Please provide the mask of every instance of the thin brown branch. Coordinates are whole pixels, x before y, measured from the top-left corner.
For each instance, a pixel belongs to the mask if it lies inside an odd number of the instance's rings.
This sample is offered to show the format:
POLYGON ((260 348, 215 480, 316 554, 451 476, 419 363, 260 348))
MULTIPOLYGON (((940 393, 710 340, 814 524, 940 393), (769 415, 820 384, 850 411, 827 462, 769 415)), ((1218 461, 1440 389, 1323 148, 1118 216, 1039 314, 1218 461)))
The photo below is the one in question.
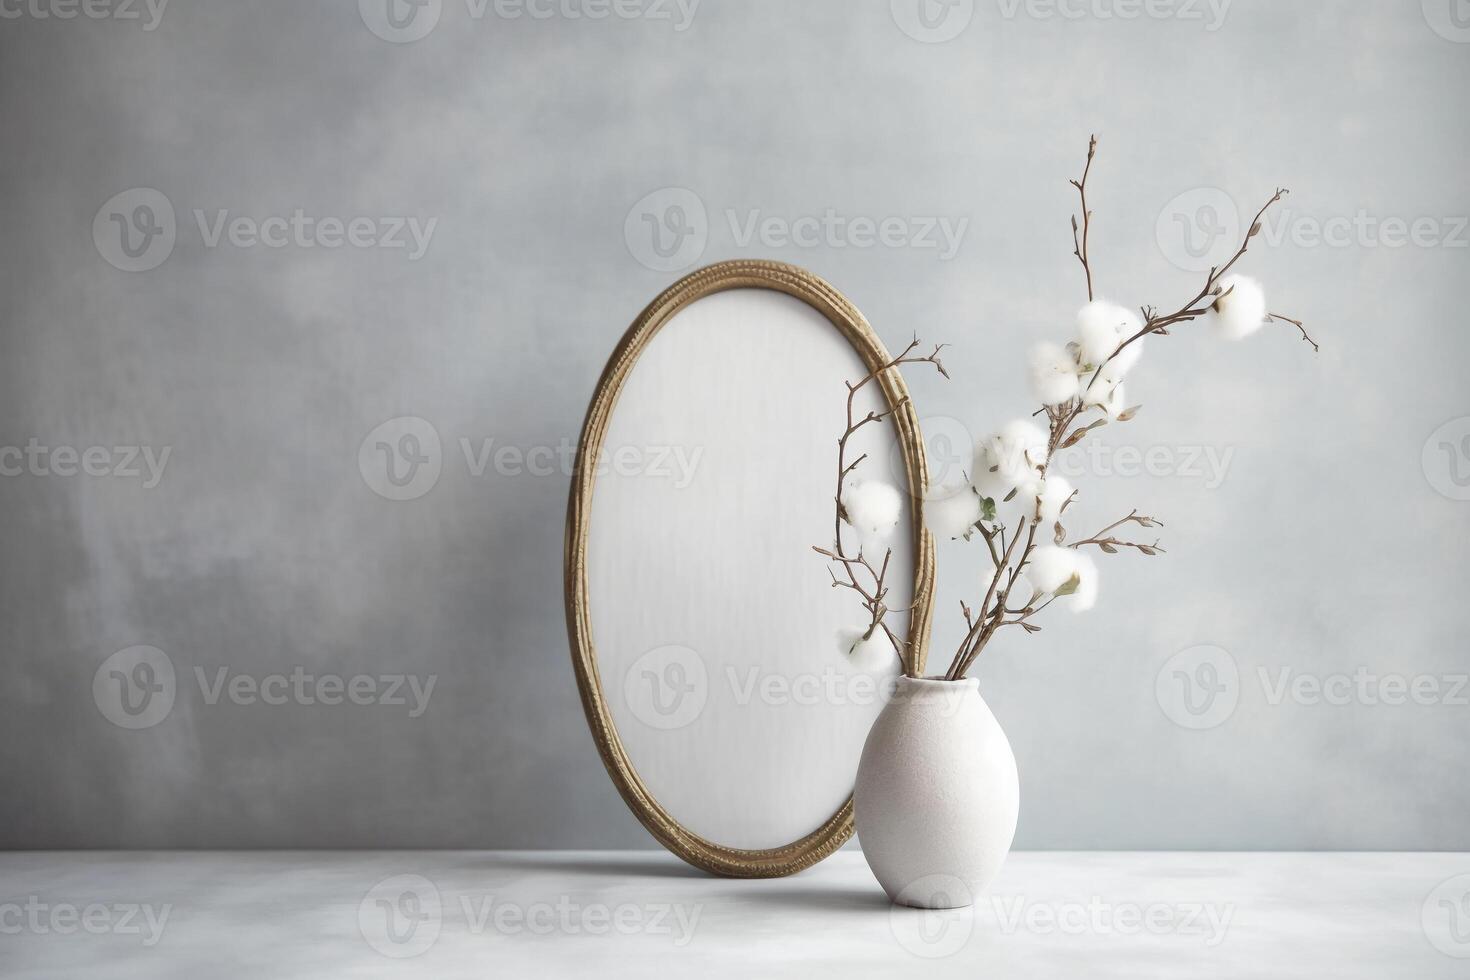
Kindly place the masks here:
POLYGON ((1080 238, 1077 216, 1072 216, 1071 223, 1074 245, 1074 254, 1082 265, 1085 275, 1089 303, 1094 297, 1093 280, 1089 257, 1089 236, 1092 213, 1088 208, 1086 192, 1087 181, 1098 143, 1096 135, 1090 136, 1086 162, 1081 179, 1068 181, 1078 190, 1082 215, 1080 238))
POLYGON ((1312 339, 1305 329, 1301 321, 1284 315, 1272 312, 1268 314, 1268 319, 1285 322, 1294 326, 1300 331, 1302 339, 1310 344, 1316 353, 1320 351, 1320 347, 1316 341, 1312 339))

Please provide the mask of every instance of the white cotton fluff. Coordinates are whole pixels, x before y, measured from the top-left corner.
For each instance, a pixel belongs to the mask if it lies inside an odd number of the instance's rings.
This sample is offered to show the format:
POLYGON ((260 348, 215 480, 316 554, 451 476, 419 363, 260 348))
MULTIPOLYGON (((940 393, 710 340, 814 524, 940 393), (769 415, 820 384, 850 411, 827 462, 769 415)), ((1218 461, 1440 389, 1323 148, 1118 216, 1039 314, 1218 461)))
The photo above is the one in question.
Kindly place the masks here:
POLYGON ((854 669, 866 673, 877 673, 897 662, 897 655, 882 628, 878 627, 873 630, 872 635, 864 639, 862 630, 840 630, 838 636, 840 649, 854 669))
POLYGON ((865 539, 881 539, 892 533, 902 515, 902 497, 897 489, 883 481, 863 481, 849 484, 843 495, 842 502, 847 522, 865 539))
POLYGON ((1122 343, 1142 330, 1143 324, 1138 314, 1130 309, 1102 300, 1094 300, 1080 309, 1077 316, 1078 336, 1082 363, 1095 369, 1107 362, 1109 368, 1121 379, 1141 358, 1143 339, 1136 340, 1118 352, 1122 343))
POLYGON ((1034 347, 1031 354, 1030 373, 1033 395, 1044 405, 1059 405, 1076 396, 1080 390, 1077 365, 1072 353, 1062 346, 1051 342, 1043 342, 1034 347))
POLYGON ((1262 286, 1257 280, 1243 275, 1230 275, 1223 278, 1218 284, 1224 294, 1218 297, 1212 305, 1213 319, 1220 334, 1227 339, 1237 340, 1246 337, 1260 328, 1267 318, 1267 305, 1262 286))
POLYGON ((1033 486, 1030 491, 1037 501, 1037 511, 1040 521, 1049 528, 1051 524, 1059 520, 1062 507, 1072 495, 1074 488, 1068 480, 1058 475, 1048 475, 1039 486, 1033 486))
POLYGON ((1098 406, 1111 418, 1115 418, 1127 407, 1126 402, 1125 386, 1109 364, 1102 372, 1084 394, 1083 403, 1089 407, 1098 406))
POLYGON ((924 507, 925 524, 935 536, 941 539, 954 539, 966 536, 982 516, 982 500, 969 485, 951 493, 926 500, 924 507))
POLYGON ((1041 594, 1056 594, 1058 590, 1064 590, 1070 585, 1073 591, 1069 593, 1074 611, 1078 612, 1090 609, 1095 605, 1098 592, 1098 572, 1092 559, 1077 549, 1052 545, 1036 548, 1026 566, 1026 575, 1041 594))
POLYGON ((982 440, 975 454, 973 484, 978 493, 1000 502, 1010 491, 1034 478, 1035 473, 1047 460, 1048 436, 1045 431, 1025 420, 1017 419, 1008 423, 996 434, 982 440))

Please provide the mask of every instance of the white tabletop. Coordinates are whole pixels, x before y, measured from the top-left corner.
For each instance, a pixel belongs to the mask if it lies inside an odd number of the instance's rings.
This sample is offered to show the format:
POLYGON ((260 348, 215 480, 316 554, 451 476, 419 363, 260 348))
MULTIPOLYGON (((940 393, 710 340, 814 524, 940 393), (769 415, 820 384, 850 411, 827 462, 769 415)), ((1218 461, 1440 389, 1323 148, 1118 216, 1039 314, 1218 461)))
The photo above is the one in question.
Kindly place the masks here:
POLYGON ((894 968, 929 976, 1070 978, 1467 978, 1470 970, 1470 854, 1016 853, 995 884, 971 911, 927 912, 890 908, 859 853, 848 849, 805 873, 777 881, 711 878, 660 852, 19 852, 0 854, 0 977, 297 977, 392 976, 457 977, 593 975, 603 978, 663 976, 898 976, 894 968))

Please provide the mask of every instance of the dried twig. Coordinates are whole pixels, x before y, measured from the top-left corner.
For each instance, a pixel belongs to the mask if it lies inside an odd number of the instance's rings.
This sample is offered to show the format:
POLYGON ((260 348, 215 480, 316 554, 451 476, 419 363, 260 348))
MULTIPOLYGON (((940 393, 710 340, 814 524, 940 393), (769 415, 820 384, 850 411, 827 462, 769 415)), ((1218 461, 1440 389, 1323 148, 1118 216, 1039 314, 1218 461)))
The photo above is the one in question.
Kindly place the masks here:
POLYGON ((930 354, 923 356, 914 355, 920 341, 915 337, 900 354, 870 372, 858 382, 847 382, 846 427, 838 443, 833 545, 831 549, 814 546, 814 550, 838 565, 846 576, 845 580, 830 570, 834 587, 848 588, 858 594, 870 620, 862 635, 867 640, 876 629, 882 629, 903 665, 906 661, 906 643, 887 626, 885 618, 890 609, 885 602, 888 590, 886 579, 892 552, 888 548, 877 568, 860 549, 856 554, 849 553, 843 541, 843 526, 846 515, 842 501, 843 491, 848 478, 867 457, 864 453, 850 463, 847 458, 848 444, 854 434, 868 424, 885 421, 907 403, 906 397, 881 412, 869 411, 860 418, 854 419, 855 401, 858 392, 885 372, 905 364, 932 364, 944 377, 949 378, 939 356, 945 345, 936 345, 930 354))
MULTIPOLYGON (((1034 509, 1011 529, 1010 544, 1006 544, 1007 524, 998 521, 989 529, 983 522, 978 526, 989 547, 994 569, 977 615, 972 616, 969 607, 965 607, 967 630, 945 676, 952 680, 964 676, 995 633, 1003 626, 1020 625, 1029 633, 1041 629, 1028 620, 1055 600, 1055 595, 1035 608, 1030 601, 1020 609, 1009 608, 1007 600, 1035 549, 1039 516, 1034 509), (995 539, 1001 541, 1001 556, 996 556, 995 539), (1015 552, 1024 535, 1025 545, 1015 552)), ((1160 314, 1154 306, 1141 308, 1143 326, 1095 368, 1079 396, 1059 406, 1045 406, 1034 415, 1045 415, 1050 428, 1045 462, 1038 467, 1037 478, 1044 481, 1048 467, 1059 449, 1070 447, 1109 419, 1098 419, 1074 429, 1074 424, 1087 408, 1085 395, 1119 351, 1149 334, 1168 335, 1170 327, 1204 316, 1226 291, 1219 286, 1223 278, 1247 252, 1251 241, 1260 232, 1262 216, 1288 193, 1280 187, 1257 212, 1237 250, 1223 265, 1211 268, 1201 289, 1186 303, 1168 314, 1160 314)), ((1082 178, 1069 181, 1078 191, 1082 214, 1080 224, 1075 214, 1071 219, 1075 255, 1084 270, 1089 303, 1095 298, 1089 243, 1092 213, 1087 202, 1087 181, 1097 148, 1096 136, 1090 138, 1082 178)), ((1163 552, 1157 541, 1151 544, 1121 540, 1110 533, 1126 523, 1135 523, 1143 527, 1163 526, 1161 522, 1133 511, 1089 537, 1069 544, 1072 549, 1092 545, 1109 554, 1126 547, 1151 556, 1163 552)), ((1272 312, 1268 318, 1296 325, 1304 340, 1319 349, 1300 321, 1272 312)), ((1135 405, 1113 417, 1117 421, 1128 421, 1138 411, 1135 405)), ((1058 522, 1053 539, 1060 545, 1065 533, 1058 522)))

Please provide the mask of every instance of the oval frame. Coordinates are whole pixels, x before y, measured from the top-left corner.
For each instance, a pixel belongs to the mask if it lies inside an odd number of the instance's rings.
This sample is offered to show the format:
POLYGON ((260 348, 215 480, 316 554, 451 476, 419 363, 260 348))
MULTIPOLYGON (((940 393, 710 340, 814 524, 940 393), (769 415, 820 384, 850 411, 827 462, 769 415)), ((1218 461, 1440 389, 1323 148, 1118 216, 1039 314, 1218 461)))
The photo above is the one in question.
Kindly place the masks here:
MULTIPOLYGON (((785 876, 820 862, 853 835, 852 796, 815 831, 784 846, 757 850, 728 847, 694 834, 680 824, 648 791, 628 757, 605 703, 591 632, 587 588, 586 549, 597 458, 622 388, 646 345, 677 312, 700 299, 722 291, 741 288, 772 289, 789 295, 820 311, 857 352, 870 371, 893 359, 860 312, 828 282, 797 266, 766 260, 733 260, 713 264, 690 273, 665 290, 642 311, 622 337, 600 377, 582 429, 569 496, 564 565, 565 608, 573 663, 584 712, 606 770, 630 810, 659 843, 690 864, 717 875, 746 878, 785 876)), ((915 568, 904 674, 922 675, 930 631, 934 569, 934 542, 922 523, 921 506, 910 506, 915 568)), ((905 464, 911 501, 922 501, 927 487, 926 459, 918 421, 901 374, 894 368, 876 378, 889 408, 905 464)))

